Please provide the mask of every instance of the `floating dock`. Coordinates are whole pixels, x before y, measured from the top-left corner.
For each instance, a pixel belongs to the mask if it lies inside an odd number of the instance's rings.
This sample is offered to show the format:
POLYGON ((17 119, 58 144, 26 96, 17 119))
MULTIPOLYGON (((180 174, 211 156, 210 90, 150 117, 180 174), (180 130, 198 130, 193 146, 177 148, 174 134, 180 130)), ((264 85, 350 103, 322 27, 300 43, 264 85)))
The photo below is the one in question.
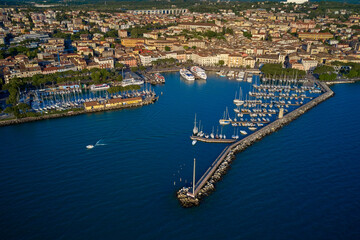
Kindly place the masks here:
POLYGON ((280 129, 294 120, 306 112, 334 95, 334 92, 324 83, 318 81, 314 82, 321 88, 324 93, 307 103, 273 122, 250 135, 236 142, 225 148, 212 164, 197 182, 194 189, 190 190, 185 188, 180 189, 177 193, 177 197, 180 203, 184 208, 197 206, 200 204, 200 200, 211 193, 215 188, 214 184, 221 179, 228 169, 233 159, 235 159, 235 154, 239 152, 243 151, 254 143, 260 140, 264 137, 280 129))
POLYGON ((196 136, 190 136, 191 140, 202 141, 200 142, 215 143, 232 143, 236 141, 236 139, 230 139, 214 138, 207 138, 196 136))

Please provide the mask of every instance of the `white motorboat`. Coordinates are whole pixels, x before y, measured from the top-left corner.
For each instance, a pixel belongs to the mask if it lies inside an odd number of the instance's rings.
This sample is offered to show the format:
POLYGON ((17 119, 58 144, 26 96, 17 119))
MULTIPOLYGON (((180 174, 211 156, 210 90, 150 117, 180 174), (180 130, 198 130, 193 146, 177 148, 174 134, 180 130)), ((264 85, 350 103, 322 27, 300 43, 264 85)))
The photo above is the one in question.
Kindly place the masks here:
POLYGON ((181 70, 180 68, 180 72, 179 70, 181 76, 187 80, 190 81, 194 81, 195 79, 194 75, 188 70, 184 68, 182 68, 181 70))
POLYGON ((91 91, 105 90, 111 87, 109 86, 111 85, 105 84, 101 84, 99 85, 91 85, 90 88, 91 91))
POLYGON ((190 70, 193 74, 201 79, 206 80, 207 78, 207 76, 205 70, 197 66, 194 66, 190 68, 190 70))
POLYGON ((125 79, 121 82, 121 86, 124 87, 132 85, 140 85, 144 84, 144 81, 143 80, 139 80, 132 78, 128 78, 130 79, 125 79))

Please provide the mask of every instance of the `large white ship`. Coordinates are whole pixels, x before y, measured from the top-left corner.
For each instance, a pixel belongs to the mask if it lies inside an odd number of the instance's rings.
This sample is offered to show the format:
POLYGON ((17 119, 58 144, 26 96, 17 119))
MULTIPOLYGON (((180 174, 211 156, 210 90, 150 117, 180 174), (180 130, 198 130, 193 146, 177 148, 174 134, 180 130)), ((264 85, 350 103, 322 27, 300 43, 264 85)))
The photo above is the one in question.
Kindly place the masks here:
POLYGON ((105 84, 101 84, 99 85, 91 85, 90 88, 91 91, 104 90, 108 89, 110 86, 111 85, 105 84))
POLYGON ((182 69, 180 69, 180 75, 187 80, 192 81, 196 80, 195 79, 194 75, 188 70, 184 68, 182 69))
POLYGON ((207 76, 205 70, 197 66, 194 66, 190 68, 190 71, 195 75, 201 79, 206 80, 207 78, 207 76))

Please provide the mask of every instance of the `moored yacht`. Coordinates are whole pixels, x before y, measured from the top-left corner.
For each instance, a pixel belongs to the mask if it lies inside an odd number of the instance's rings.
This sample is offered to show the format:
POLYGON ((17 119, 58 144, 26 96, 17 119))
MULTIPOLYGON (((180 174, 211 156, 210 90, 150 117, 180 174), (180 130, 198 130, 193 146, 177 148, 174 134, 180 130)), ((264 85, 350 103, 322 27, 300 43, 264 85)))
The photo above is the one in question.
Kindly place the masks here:
POLYGON ((247 132, 243 130, 240 130, 240 133, 243 135, 247 135, 247 132))
POLYGON ((133 85, 140 85, 144 84, 144 81, 143 80, 139 80, 132 78, 128 78, 130 79, 125 79, 121 82, 121 86, 123 87, 133 85))
POLYGON ((197 66, 194 66, 190 68, 190 70, 193 74, 201 79, 206 80, 207 78, 207 76, 205 70, 197 66))
POLYGON ((226 106, 226 109, 224 113, 223 118, 219 120, 220 125, 227 125, 231 123, 231 119, 228 112, 228 108, 226 106))
POLYGON ((188 70, 184 68, 182 68, 181 70, 180 68, 180 72, 179 70, 181 76, 187 80, 190 81, 194 81, 195 79, 194 75, 188 70))
POLYGON ((91 85, 90 88, 91 91, 104 90, 108 89, 109 87, 110 89, 110 85, 106 84, 102 84, 98 85, 91 85))
POLYGON ((164 76, 159 73, 155 73, 154 76, 156 81, 158 81, 162 83, 165 83, 165 79, 164 76))

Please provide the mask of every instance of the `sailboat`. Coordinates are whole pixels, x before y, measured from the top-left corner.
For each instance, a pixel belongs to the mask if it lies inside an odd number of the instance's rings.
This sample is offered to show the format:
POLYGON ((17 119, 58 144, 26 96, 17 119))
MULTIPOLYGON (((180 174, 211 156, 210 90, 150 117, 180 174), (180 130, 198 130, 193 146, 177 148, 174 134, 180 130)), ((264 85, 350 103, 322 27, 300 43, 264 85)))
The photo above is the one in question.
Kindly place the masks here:
POLYGON ((238 128, 236 134, 235 139, 239 139, 239 134, 238 133, 239 129, 238 128))
POLYGON ((195 115, 194 126, 193 130, 193 134, 196 135, 197 135, 198 131, 198 129, 196 125, 196 113, 195 115))
POLYGON ((232 136, 232 139, 236 139, 237 136, 235 134, 235 129, 237 128, 234 128, 234 132, 232 136))
POLYGON ((242 99, 242 91, 240 86, 239 94, 239 98, 237 100, 236 97, 236 93, 235 95, 235 99, 233 101, 236 106, 240 106, 244 104, 244 101, 242 99))
POLYGON ((212 133, 210 135, 211 138, 214 138, 214 128, 213 126, 212 133))
POLYGON ((226 109, 224 113, 223 118, 219 120, 220 125, 227 125, 231 123, 231 120, 229 116, 228 110, 227 106, 226 109))
POLYGON ((198 131, 197 136, 202 137, 204 136, 204 134, 202 130, 201 123, 201 121, 199 121, 199 128, 198 126, 199 132, 198 131))

